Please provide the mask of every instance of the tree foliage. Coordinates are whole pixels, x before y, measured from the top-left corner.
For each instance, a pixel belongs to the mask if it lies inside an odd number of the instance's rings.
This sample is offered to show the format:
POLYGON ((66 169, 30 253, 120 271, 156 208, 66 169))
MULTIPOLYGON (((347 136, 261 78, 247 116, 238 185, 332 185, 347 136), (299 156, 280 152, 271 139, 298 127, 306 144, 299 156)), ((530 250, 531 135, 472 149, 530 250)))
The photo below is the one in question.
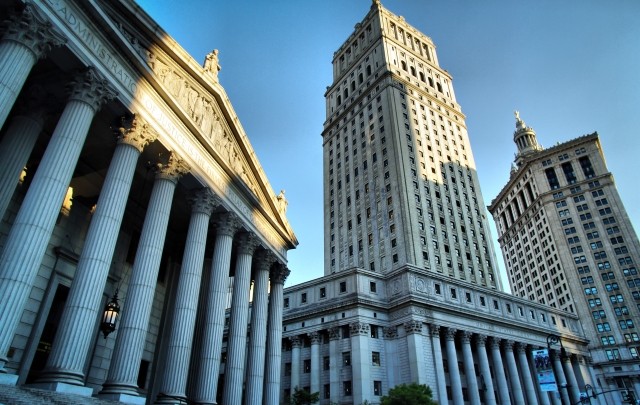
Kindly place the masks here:
POLYGON ((381 401, 381 405, 438 405, 432 398, 432 391, 430 387, 415 383, 405 384, 396 386, 390 390, 387 396, 382 397, 381 401))
POLYGON ((298 387, 295 387, 294 392, 291 397, 290 404, 293 405, 310 405, 319 402, 319 392, 311 393, 303 389, 299 389, 298 387))

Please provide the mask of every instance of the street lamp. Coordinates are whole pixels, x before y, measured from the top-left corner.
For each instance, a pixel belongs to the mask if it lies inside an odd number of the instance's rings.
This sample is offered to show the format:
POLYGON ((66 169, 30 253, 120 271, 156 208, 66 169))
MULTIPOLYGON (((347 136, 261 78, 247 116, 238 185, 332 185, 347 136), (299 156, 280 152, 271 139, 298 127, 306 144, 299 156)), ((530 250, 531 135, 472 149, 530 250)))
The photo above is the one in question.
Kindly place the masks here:
POLYGON ((120 311, 120 307, 118 301, 118 289, 116 289, 112 298, 106 305, 104 310, 101 324, 100 329, 104 336, 104 339, 106 339, 108 335, 116 329, 116 324, 118 316, 120 311))
MULTIPOLYGON (((567 356, 567 355, 562 343, 560 336, 553 334, 549 334, 546 339, 547 343, 547 348, 550 355, 551 346, 559 344, 560 348, 560 357, 561 363, 567 356)), ((552 364, 552 369, 554 377, 558 386, 558 391, 560 394, 560 388, 568 388, 568 384, 559 384, 558 377, 554 366, 552 364)), ((565 401, 561 393, 560 395, 560 399, 563 405, 565 401)))

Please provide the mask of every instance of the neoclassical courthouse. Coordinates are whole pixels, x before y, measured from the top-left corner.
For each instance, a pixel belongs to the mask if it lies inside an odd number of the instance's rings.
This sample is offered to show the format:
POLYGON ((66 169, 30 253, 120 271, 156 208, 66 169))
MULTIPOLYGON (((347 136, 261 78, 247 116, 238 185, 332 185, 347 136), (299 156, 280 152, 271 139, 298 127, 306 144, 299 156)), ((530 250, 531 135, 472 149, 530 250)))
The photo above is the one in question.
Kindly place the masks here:
MULTIPOLYGON (((218 79, 217 51, 208 55, 203 65, 195 61, 132 1, 1 0, 3 15, 11 16, 2 28, 0 46, 0 158, 5 168, 0 174, 0 295, 6 304, 0 312, 0 382, 101 397, 127 403, 284 404, 296 387, 320 393, 320 404, 374 404, 396 384, 415 382, 430 385, 439 404, 573 405, 590 386, 602 391, 582 323, 574 312, 503 292, 464 117, 448 72, 439 66, 434 42, 374 0, 368 13, 333 57, 333 82, 327 89, 323 140, 325 276, 283 290, 288 271, 286 253, 298 243, 286 219, 286 197, 273 191, 218 79), (555 375, 557 391, 541 389, 533 352, 549 348, 550 360, 545 369, 555 375), (106 317, 116 301, 121 304, 116 324, 106 317)), ((590 400, 592 404, 619 404, 620 397, 609 393, 590 400)))

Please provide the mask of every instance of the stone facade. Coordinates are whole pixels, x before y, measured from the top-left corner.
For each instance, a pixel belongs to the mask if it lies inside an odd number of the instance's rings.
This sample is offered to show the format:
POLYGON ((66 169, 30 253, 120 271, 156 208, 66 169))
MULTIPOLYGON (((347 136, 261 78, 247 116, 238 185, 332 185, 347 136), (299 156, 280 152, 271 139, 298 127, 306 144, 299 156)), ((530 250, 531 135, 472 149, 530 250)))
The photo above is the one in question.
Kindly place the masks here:
POLYGON ((288 274, 287 252, 298 244, 285 215, 286 201, 272 190, 223 88, 217 81, 217 51, 207 56, 203 67, 175 43, 132 1, 97 1, 53 0, 41 2, 3 0, 0 5, 10 15, 0 30, 0 111, 2 172, 0 176, 0 293, 5 303, 0 315, 0 382, 99 397, 129 403, 178 403, 185 402, 240 404, 243 399, 242 381, 246 372, 251 388, 251 402, 278 404, 281 350, 282 286, 288 274), (101 335, 101 320, 106 303, 117 296, 121 310, 113 333, 101 335), (248 329, 249 288, 254 280, 252 325, 260 325, 260 333, 248 329), (223 357, 223 341, 229 344, 223 357))
POLYGON ((554 307, 579 316, 587 339, 599 390, 608 392, 608 403, 620 403, 622 390, 634 392, 636 398, 640 396, 640 381, 637 377, 637 370, 640 365, 640 341, 636 327, 640 322, 640 281, 637 270, 640 259, 640 244, 615 185, 613 174, 608 171, 598 133, 587 135, 544 149, 538 144, 535 131, 526 125, 516 111, 516 130, 513 137, 518 150, 509 181, 494 200, 489 208, 496 222, 511 289, 515 295, 554 307))
POLYGON ((591 368, 578 369, 582 358, 589 358, 587 344, 577 315, 501 292, 493 249, 462 111, 455 98, 451 76, 439 65, 433 41, 374 1, 369 12, 333 57, 334 80, 325 93, 327 118, 323 130, 325 218, 325 277, 284 289, 282 403, 298 388, 320 393, 320 404, 375 404, 397 384, 414 382, 429 385, 439 404, 576 404, 585 385, 594 385, 591 368), (546 393, 539 389, 531 351, 546 348, 549 335, 562 337, 565 367, 556 370, 561 392, 546 393))

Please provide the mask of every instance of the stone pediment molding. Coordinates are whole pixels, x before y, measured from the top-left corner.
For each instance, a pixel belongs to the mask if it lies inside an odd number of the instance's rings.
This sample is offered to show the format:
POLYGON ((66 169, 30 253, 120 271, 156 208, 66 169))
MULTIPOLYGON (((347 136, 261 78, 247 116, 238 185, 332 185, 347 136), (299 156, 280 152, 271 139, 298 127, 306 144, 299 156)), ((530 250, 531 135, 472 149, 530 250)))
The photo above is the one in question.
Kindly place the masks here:
MULTIPOLYGON (((91 2, 82 7, 72 0, 51 0, 40 5, 47 13, 55 16, 73 36, 70 47, 87 47, 94 57, 102 63, 101 67, 118 84, 122 102, 134 101, 138 107, 149 101, 149 96, 143 100, 139 97, 149 91, 155 91, 166 109, 189 130, 177 141, 194 141, 194 146, 182 144, 187 154, 193 148, 204 151, 224 172, 235 190, 230 198, 231 205, 241 195, 241 209, 247 213, 254 212, 253 221, 263 233, 269 227, 277 231, 264 236, 283 247, 281 253, 296 246, 297 241, 282 209, 282 204, 270 185, 253 149, 225 92, 215 77, 183 49, 147 15, 135 2, 128 0, 113 2, 102 0, 91 2)), ((164 131, 170 131, 177 127, 173 124, 164 127, 164 131)), ((155 119, 172 120, 168 116, 155 119)), ((148 110, 147 114, 155 114, 155 110, 148 110)))

